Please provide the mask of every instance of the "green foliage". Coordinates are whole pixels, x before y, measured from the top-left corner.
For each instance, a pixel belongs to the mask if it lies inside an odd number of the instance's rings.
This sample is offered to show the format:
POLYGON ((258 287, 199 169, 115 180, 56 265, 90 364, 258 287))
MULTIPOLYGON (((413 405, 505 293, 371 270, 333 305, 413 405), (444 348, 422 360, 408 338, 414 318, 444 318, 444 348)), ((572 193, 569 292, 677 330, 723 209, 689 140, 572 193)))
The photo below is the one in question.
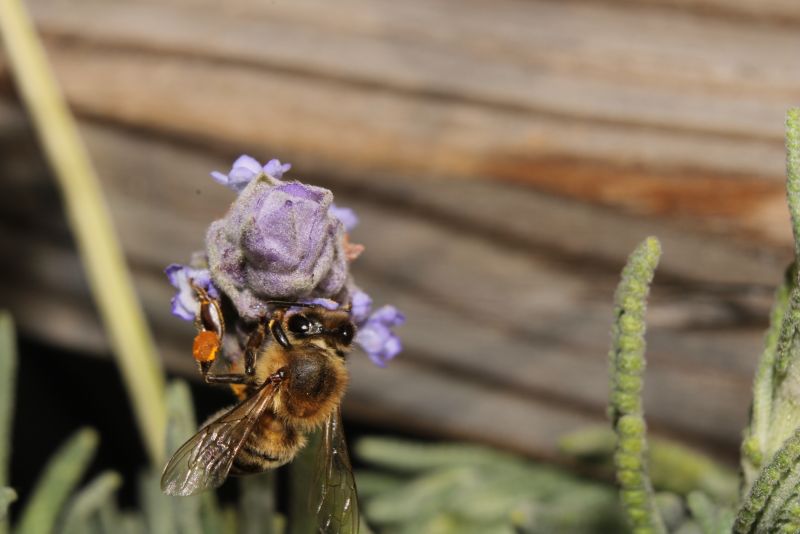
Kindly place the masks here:
POLYGON ((778 291, 765 344, 755 381, 752 417, 742 447, 742 462, 744 479, 742 485, 743 501, 736 517, 734 532, 800 532, 800 465, 800 412, 797 408, 800 401, 800 308, 800 286, 798 282, 798 259, 800 255, 800 109, 791 109, 787 116, 787 197, 794 231, 796 260, 787 274, 787 280, 778 291))
POLYGON ((734 511, 728 507, 716 505, 705 493, 698 491, 694 491, 689 494, 687 498, 687 504, 690 512, 700 530, 704 534, 723 534, 730 533, 734 520, 734 511))
POLYGON ((363 438, 355 447, 356 456, 376 467, 357 474, 363 511, 367 519, 385 533, 438 532, 444 533, 481 532, 561 532, 570 533, 617 532, 624 526, 612 487, 576 478, 560 469, 541 465, 483 447, 465 444, 422 444, 387 438, 363 438))
POLYGON ((53 531, 59 514, 71 493, 77 486, 89 465, 99 441, 97 433, 90 429, 82 429, 75 433, 56 453, 48 462, 34 489, 22 514, 14 534, 39 534, 53 531))
POLYGON ((92 516, 112 501, 114 494, 121 485, 122 481, 119 473, 108 471, 99 475, 75 495, 67 507, 61 531, 62 534, 81 534, 85 532, 86 526, 92 516))
MULTIPOLYGON (((283 520, 275 512, 273 480, 271 476, 249 478, 242 486, 239 515, 232 509, 220 510, 213 491, 187 499, 165 496, 160 489, 160 475, 152 471, 144 472, 139 478, 140 511, 119 511, 116 502, 116 492, 123 481, 117 473, 109 471, 100 474, 81 489, 77 488, 97 448, 99 439, 95 431, 83 428, 66 441, 47 463, 14 529, 14 534, 99 534, 106 533, 137 534, 283 534, 283 520)), ((165 448, 172 452, 197 430, 189 389, 184 382, 177 382, 168 389, 168 411, 171 424, 165 448)), ((13 403, 13 394, 15 358, 12 323, 7 314, 0 313, 0 369, 10 371, 0 374, 3 387, 0 391, 0 410, 5 416, 3 421, 9 422, 13 403)), ((7 508, 18 497, 12 488, 0 487, 0 527, 5 531, 7 524, 7 508)), ((4 450, 8 450, 10 432, 0 434, 4 450)), ((1 467, 7 473, 6 462, 1 467)))
MULTIPOLYGON (((675 441, 659 438, 648 440, 648 455, 646 459, 649 466, 649 473, 653 488, 685 496, 694 491, 699 490, 711 496, 715 501, 733 503, 737 496, 737 474, 727 466, 718 463, 704 454, 675 441)), ((598 468, 604 473, 613 471, 613 456, 617 439, 614 431, 605 426, 598 426, 577 431, 562 437, 559 442, 560 450, 565 454, 598 468)))
MULTIPOLYGON (((787 194, 795 239, 796 260, 789 270, 784 284, 778 289, 764 348, 755 378, 751 421, 745 430, 742 451, 741 501, 737 514, 719 501, 729 500, 717 491, 724 488, 726 476, 713 476, 714 483, 703 488, 716 498, 717 504, 704 492, 690 492, 686 503, 693 519, 678 526, 670 524, 674 531, 686 534, 694 532, 709 534, 726 532, 745 533, 800 532, 800 362, 800 283, 798 279, 798 261, 800 257, 800 109, 791 109, 787 116, 787 194)), ((612 382, 610 414, 619 439, 615 459, 618 480, 622 488, 622 501, 635 532, 662 532, 666 530, 653 499, 651 478, 646 468, 645 426, 641 408, 641 375, 644 368, 644 311, 647 292, 658 255, 657 243, 648 240, 635 251, 625 268, 616 298, 616 321, 612 330, 613 342, 611 354, 612 382)), ((658 476, 672 475, 674 484, 682 478, 674 476, 684 469, 688 469, 692 462, 681 450, 675 448, 673 469, 658 476)), ((582 453, 586 445, 575 439, 567 444, 582 453)), ((656 465, 656 454, 651 454, 652 465, 656 465)))

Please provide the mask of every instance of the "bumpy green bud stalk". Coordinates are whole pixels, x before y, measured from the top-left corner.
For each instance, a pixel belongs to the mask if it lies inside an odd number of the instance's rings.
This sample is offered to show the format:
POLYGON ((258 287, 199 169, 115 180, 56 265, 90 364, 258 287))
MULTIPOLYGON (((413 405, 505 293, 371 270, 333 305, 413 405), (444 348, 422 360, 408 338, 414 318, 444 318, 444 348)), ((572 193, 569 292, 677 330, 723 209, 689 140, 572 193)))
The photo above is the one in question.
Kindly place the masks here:
POLYGON ((641 395, 643 373, 645 368, 645 319, 646 301, 651 283, 661 252, 658 240, 651 237, 640 244, 630 257, 622 273, 622 278, 615 296, 615 321, 612 327, 612 344, 609 356, 611 365, 611 397, 609 411, 618 438, 614 457, 618 481, 621 487, 621 496, 626 515, 634 533, 665 533, 666 529, 657 506, 647 468, 646 455, 647 449, 646 432, 641 395))
POLYGON ((791 474, 800 457, 800 429, 775 453, 770 463, 763 468, 738 512, 734 526, 734 532, 738 534, 744 534, 752 532, 774 532, 775 524, 767 517, 762 517, 770 500, 779 495, 782 484, 791 474))

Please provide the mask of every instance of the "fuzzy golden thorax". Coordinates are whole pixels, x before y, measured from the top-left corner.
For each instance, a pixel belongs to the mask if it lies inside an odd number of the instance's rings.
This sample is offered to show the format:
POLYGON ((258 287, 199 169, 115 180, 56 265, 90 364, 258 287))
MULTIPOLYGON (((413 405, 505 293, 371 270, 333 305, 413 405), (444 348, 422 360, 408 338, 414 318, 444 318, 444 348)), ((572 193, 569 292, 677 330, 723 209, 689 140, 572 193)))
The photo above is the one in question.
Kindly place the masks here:
POLYGON ((280 321, 282 332, 288 347, 273 338, 269 340, 265 349, 259 356, 256 369, 257 380, 260 384, 282 370, 284 376, 272 405, 272 412, 290 426, 304 432, 317 428, 330 416, 341 402, 348 382, 348 374, 345 363, 345 356, 350 350, 350 343, 354 334, 354 328, 347 312, 326 310, 320 307, 312 307, 292 313, 276 314, 273 320, 280 321))

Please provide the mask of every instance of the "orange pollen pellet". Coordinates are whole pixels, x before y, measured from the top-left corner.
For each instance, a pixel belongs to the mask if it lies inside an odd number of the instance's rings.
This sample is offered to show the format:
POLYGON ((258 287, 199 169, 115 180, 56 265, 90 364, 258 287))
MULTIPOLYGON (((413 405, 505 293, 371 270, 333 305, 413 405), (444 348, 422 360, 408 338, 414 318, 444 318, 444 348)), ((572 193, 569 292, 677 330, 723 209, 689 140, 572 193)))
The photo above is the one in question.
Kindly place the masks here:
POLYGON ((216 333, 211 331, 200 331, 194 339, 192 352, 194 359, 199 362, 213 362, 216 358, 220 345, 220 340, 216 333))

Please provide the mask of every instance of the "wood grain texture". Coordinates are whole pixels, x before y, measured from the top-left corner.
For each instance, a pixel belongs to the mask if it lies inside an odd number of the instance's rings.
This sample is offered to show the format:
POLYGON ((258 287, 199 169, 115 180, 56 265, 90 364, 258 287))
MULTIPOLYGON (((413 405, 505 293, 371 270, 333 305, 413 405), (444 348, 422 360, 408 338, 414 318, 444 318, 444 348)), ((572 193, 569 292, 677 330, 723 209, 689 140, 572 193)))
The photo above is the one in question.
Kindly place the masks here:
MULTIPOLYGON (((363 355, 355 355, 348 413, 376 424, 442 436, 481 439, 535 456, 554 457, 558 435, 604 419, 611 297, 627 253, 646 235, 658 235, 665 251, 652 294, 645 400, 648 419, 655 432, 678 437, 732 458, 736 455, 772 293, 791 255, 791 235, 783 193, 783 113, 800 98, 800 22, 795 4, 777 0, 735 3, 724 0, 611 0, 604 2, 436 0, 403 2, 344 0, 333 10, 322 0, 282 2, 178 0, 163 2, 32 0, 30 4, 67 97, 79 114, 143 302, 169 370, 195 376, 188 349, 193 328, 169 315, 170 289, 161 271, 202 246, 206 226, 223 214, 234 194, 209 180, 209 170, 226 170, 240 152, 292 161, 294 176, 333 189, 339 203, 356 208, 363 221, 352 237, 368 249, 353 267, 358 280, 377 300, 398 304, 410 318, 401 332, 408 350, 389 370, 375 370, 363 355)), ((107 350, 53 187, 23 115, 14 102, 7 71, 0 54, 0 243, 14 258, 0 265, 0 302, 11 308, 26 334, 98 354, 107 350)))
MULTIPOLYGON (((793 24, 715 16, 702 7, 725 2, 709 0, 671 10, 656 2, 459 2, 456 10, 451 0, 400 3, 350 0, 337 4, 335 17, 321 0, 265 3, 239 0, 222 9, 217 4, 194 0, 160 3, 83 0, 35 0, 32 5, 67 93, 77 110, 90 116, 204 141, 210 145, 285 154, 286 159, 359 174, 390 170, 406 177, 430 176, 514 181, 558 196, 638 213, 657 214, 704 222, 710 227, 786 245, 790 237, 782 223, 782 113, 800 97, 800 33, 793 24)), ((764 6, 784 10, 779 1, 764 6)))
MULTIPOLYGON (((374 370, 361 353, 353 358, 352 413, 378 424, 473 438, 487 417, 492 418, 492 442, 537 456, 553 457, 558 434, 604 418, 610 300, 627 248, 599 259, 590 251, 568 251, 575 243, 567 236, 543 245, 535 239, 515 237, 500 224, 489 234, 475 233, 473 227, 489 227, 498 214, 472 212, 470 202, 458 203, 459 194, 481 200, 464 182, 429 179, 423 186, 411 180, 395 182, 388 192, 384 181, 354 190, 352 182, 327 178, 341 203, 356 208, 363 221, 352 237, 368 246, 354 267, 358 281, 380 302, 392 302, 408 313, 409 323, 401 330, 407 349, 398 370, 374 370), (513 431, 525 421, 534 421, 537 430, 513 431), (398 392, 375 398, 392 383, 398 392), (451 412, 468 399, 456 415, 451 412)), ((681 264, 690 260, 678 248, 664 270, 665 284, 654 291, 646 404, 652 426, 659 432, 684 438, 714 450, 735 451, 746 413, 750 383, 771 291, 768 278, 780 278, 783 257, 776 256, 770 269, 761 256, 752 265, 765 271, 761 290, 740 271, 726 283, 706 286, 681 264)), ((200 245, 208 221, 221 215, 233 194, 207 179, 207 169, 222 168, 225 159, 190 148, 165 145, 149 137, 87 123, 83 129, 97 162, 125 249, 135 270, 137 286, 156 332, 168 369, 192 375, 195 370, 188 351, 192 327, 170 316, 168 302, 172 292, 161 272, 169 262, 183 261, 200 245)), ((33 201, 48 184, 40 166, 19 151, 3 164, 28 169, 27 180, 14 183, 0 201, 3 212, 11 214, 0 237, 4 249, 19 251, 18 261, 4 267, 0 295, 11 306, 26 332, 77 348, 102 352, 106 348, 65 232, 56 217, 41 221, 24 209, 13 209, 22 197, 33 201), (29 233, 22 236, 13 229, 25 227, 29 233)), ((601 238, 615 223, 637 233, 637 216, 616 215, 607 221, 597 217, 580 239, 601 238)), ((747 256, 733 245, 706 247, 711 261, 714 249, 723 256, 743 258, 730 273, 747 268, 747 256)), ((535 205, 538 194, 510 186, 492 186, 526 205, 535 205)), ((546 229, 557 223, 557 211, 551 203, 551 215, 543 209, 536 221, 546 229)), ((566 206, 561 216, 576 212, 577 206, 566 206)), ((662 221, 660 230, 669 236, 670 224, 662 221)), ((57 213, 56 197, 48 202, 57 213)))

